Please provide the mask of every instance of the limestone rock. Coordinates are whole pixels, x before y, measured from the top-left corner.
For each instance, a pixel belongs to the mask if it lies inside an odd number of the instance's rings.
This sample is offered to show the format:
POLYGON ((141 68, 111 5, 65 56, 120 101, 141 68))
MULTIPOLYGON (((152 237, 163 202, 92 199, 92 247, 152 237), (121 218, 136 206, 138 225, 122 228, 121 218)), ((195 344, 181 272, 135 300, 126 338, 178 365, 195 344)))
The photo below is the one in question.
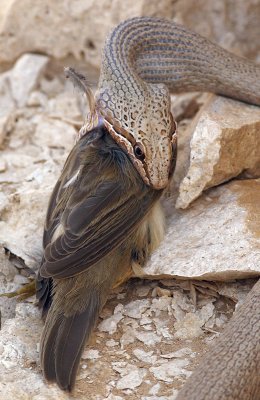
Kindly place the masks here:
POLYGON ((180 184, 179 191, 179 195, 176 204, 176 208, 185 208, 205 190, 211 187, 227 181, 245 172, 249 177, 260 177, 260 108, 217 96, 211 95, 197 116, 195 120, 187 129, 186 135, 189 139, 191 131, 194 131, 190 144, 190 164, 186 175, 180 184))
POLYGON ((260 180, 234 181, 210 190, 202 196, 186 211, 172 210, 165 239, 159 248, 153 255, 143 271, 145 276, 156 278, 169 276, 182 277, 190 277, 204 279, 221 279, 219 280, 256 276, 260 274, 260 234, 259 207, 260 180))
POLYGON ((15 319, 10 319, 5 323, 0 335, 0 399, 10 400, 15 399, 27 400, 28 399, 37 400, 41 399, 40 394, 45 391, 44 399, 48 400, 61 399, 68 399, 67 394, 63 393, 56 386, 46 388, 46 384, 36 368, 36 363, 38 363, 38 354, 37 343, 39 343, 42 326, 40 319, 39 312, 35 306, 27 304, 21 304, 17 306, 15 319))
MULTIPOLYGON (((37 266, 41 256, 41 247, 44 222, 49 197, 57 178, 60 169, 54 161, 50 161, 45 162, 41 165, 32 168, 30 163, 33 163, 34 158, 29 156, 24 155, 24 157, 17 155, 20 159, 18 164, 16 157, 12 159, 9 153, 9 163, 13 161, 15 163, 14 170, 24 170, 25 176, 16 191, 6 196, 7 200, 0 204, 0 247, 3 246, 17 256, 22 258, 27 266, 32 267, 37 266), (30 168, 20 168, 27 166, 27 162, 30 168)), ((12 172, 6 179, 12 179, 12 172)))
MULTIPOLYGON (((11 93, 10 86, 9 76, 10 76, 9 72, 5 72, 5 73, 0 74, 0 138, 1 136, 2 127, 3 121, 2 123, 2 118, 7 117, 14 108, 15 105, 14 100, 11 93)), ((0 145, 1 143, 1 138, 0 140, 0 145)))
MULTIPOLYGON (((118 398, 113 396, 122 395, 124 399, 128 393, 134 398, 150 398, 149 394, 153 395, 152 399, 159 399, 172 400, 172 387, 179 387, 179 383, 189 375, 197 362, 197 357, 205 347, 205 337, 212 338, 209 334, 199 337, 195 341, 190 336, 186 340, 183 334, 177 341, 174 337, 174 333, 180 333, 180 326, 176 332, 175 325, 176 321, 186 323, 185 312, 199 320, 202 328, 202 320, 206 321, 212 312, 217 313, 219 317, 226 317, 225 313, 230 314, 231 310, 229 305, 219 308, 219 303, 223 302, 224 290, 220 298, 202 296, 203 306, 199 305, 195 308, 192 303, 189 293, 176 286, 177 281, 171 279, 160 284, 175 285, 173 298, 164 297, 154 298, 148 295, 148 309, 144 310, 141 319, 122 315, 118 322, 116 331, 96 331, 97 340, 86 346, 80 365, 73 399, 78 400, 92 399, 97 400, 118 398), (132 331, 132 340, 128 341, 125 347, 120 349, 119 344, 128 330, 132 331), (142 322, 146 319, 150 321, 148 333, 142 322), (158 333, 158 326, 163 328, 158 333), (168 330, 171 335, 164 335, 168 330)), ((34 305, 24 302, 17 305, 15 318, 9 319, 3 324, 0 333, 0 399, 45 400, 64 399, 71 399, 70 395, 61 391, 55 384, 49 384, 44 381, 39 366, 39 343, 43 325, 40 319, 39 310, 34 305)), ((126 300, 123 305, 117 302, 117 293, 112 294, 106 305, 107 315, 116 315, 123 309, 132 309, 138 300, 134 285, 127 284, 122 289, 126 300)), ((243 282, 243 285, 236 283, 225 284, 233 292, 236 286, 242 292, 252 289, 252 282, 243 282)), ((144 281, 142 284, 150 288, 159 282, 144 281)), ((108 316, 100 325, 104 322, 111 320, 108 316)), ((216 286, 223 287, 219 282, 216 286)), ((0 267, 4 264, 1 259, 0 267)), ((207 283, 208 287, 214 284, 207 283)))
POLYGON ((74 127, 68 124, 60 119, 49 118, 40 115, 34 118, 34 122, 36 125, 35 136, 35 140, 37 140, 40 145, 44 148, 51 147, 55 147, 59 148, 64 147, 64 142, 67 148, 72 148, 75 142, 77 132, 74 127))
POLYGON ((39 81, 40 75, 44 68, 48 64, 49 58, 45 56, 34 54, 25 54, 19 58, 14 67, 10 72, 9 78, 12 96, 18 106, 21 107, 25 105, 28 99, 29 95, 39 81))
POLYGON ((50 0, 43 2, 35 2, 31 0, 26 0, 22 3, 16 0, 1 0, 0 29, 0 62, 11 62, 25 52, 39 52, 50 55, 58 59, 64 58, 72 54, 78 60, 84 60, 89 66, 100 67, 100 51, 104 44, 105 38, 110 30, 121 21, 127 18, 143 15, 152 15, 165 16, 169 15, 170 0, 163 0, 159 8, 158 2, 145 0, 134 2, 127 0, 123 2, 116 0, 109 1, 103 0, 96 2, 92 0, 81 0, 72 3, 65 0, 59 0, 54 3, 50 0))
POLYGON ((105 38, 111 28, 125 19, 137 16, 158 16, 171 18, 212 39, 249 57, 256 57, 259 52, 259 22, 256 17, 259 13, 259 2, 252 0, 230 0, 216 4, 215 0, 209 0, 206 6, 204 0, 191 0, 181 1, 163 0, 159 2, 155 0, 141 0, 137 2, 114 0, 102 0, 98 2, 91 0, 79 0, 75 2, 69 2, 65 0, 37 2, 30 0, 24 0, 21 4, 20 0, 1 0, 0 29, 0 62, 12 62, 25 52, 39 52, 60 59, 64 58, 72 54, 75 59, 85 61, 89 66, 100 67, 100 51, 103 46, 105 38))

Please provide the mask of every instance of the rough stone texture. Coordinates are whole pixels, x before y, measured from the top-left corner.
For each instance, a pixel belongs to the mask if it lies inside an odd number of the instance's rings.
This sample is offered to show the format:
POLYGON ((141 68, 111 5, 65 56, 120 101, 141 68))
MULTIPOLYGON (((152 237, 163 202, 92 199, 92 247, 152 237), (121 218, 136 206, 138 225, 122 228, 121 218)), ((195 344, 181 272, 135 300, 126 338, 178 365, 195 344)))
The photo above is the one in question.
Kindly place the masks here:
POLYGON ((251 177, 260 177, 260 108, 217 96, 210 95, 208 99, 185 134, 188 139, 185 143, 187 153, 188 141, 192 135, 190 143, 190 164, 186 175, 180 184, 179 192, 179 196, 176 203, 177 208, 185 208, 207 188, 218 185, 231 179, 243 173, 251 177))
POLYGON ((5 322, 0 333, 0 400, 7 400, 66 400, 101 400, 136 399, 173 400, 179 388, 198 362, 198 356, 204 354, 208 342, 212 341, 234 309, 234 303, 229 300, 230 292, 235 299, 244 297, 253 285, 250 279, 242 284, 236 283, 185 282, 170 280, 157 282, 137 280, 126 284, 112 294, 101 315, 101 321, 89 345, 84 352, 80 365, 76 386, 73 396, 64 393, 53 384, 45 384, 39 368, 39 345, 42 323, 37 307, 27 301, 16 306, 16 317, 5 322), (169 292, 169 297, 153 297, 151 288, 163 290, 166 286, 169 292), (122 317, 115 332, 110 333, 109 324, 113 328, 112 316, 120 313, 122 317), (190 316, 189 328, 191 333, 188 337, 184 331, 187 321, 187 315, 193 316, 195 324, 190 316), (127 331, 130 339, 126 345, 122 347, 122 340, 127 331), (148 292, 145 301, 137 295, 144 291, 148 292), (192 289, 196 294, 196 307, 190 294, 192 289), (128 316, 128 311, 136 308, 136 314, 131 317, 128 316), (195 331, 199 321, 201 327, 199 336, 195 331), (104 332, 100 325, 108 325, 108 330, 104 332), (149 336, 149 345, 142 339, 149 336), (175 335, 178 331, 177 340, 175 335))
POLYGON ((71 55, 78 60, 82 60, 98 69, 100 62, 100 51, 109 30, 124 19, 136 16, 159 16, 171 18, 220 43, 224 46, 252 58, 259 56, 259 40, 260 30, 258 16, 260 12, 260 2, 253 0, 234 0, 220 1, 210 0, 206 2, 202 0, 179 0, 175 1, 169 0, 158 1, 154 0, 141 0, 137 2, 114 0, 102 0, 98 2, 91 0, 79 0, 72 2, 68 0, 59 0, 55 2, 48 0, 43 2, 28 0, 21 1, 15 0, 0 0, 0 63, 10 63, 25 52, 39 52, 60 59, 71 55))
POLYGON ((10 84, 13 98, 17 106, 21 107, 25 105, 29 94, 36 86, 38 82, 41 73, 44 69, 49 61, 48 57, 42 55, 30 54, 25 54, 18 60, 11 71, 9 79, 10 84))
POLYGON ((260 274, 260 220, 259 207, 260 179, 257 180, 235 181, 211 190, 204 194, 186 211, 172 210, 168 223, 168 230, 165 238, 158 250, 154 252, 149 263, 144 269, 144 274, 154 277, 163 276, 194 277, 206 279, 228 279, 260 274))
POLYGON ((54 3, 50 0, 42 2, 26 0, 22 3, 15 0, 11 1, 1 0, 0 5, 1 10, 0 21, 0 62, 11 62, 24 52, 35 51, 50 55, 59 59, 72 55, 76 60, 83 60, 90 65, 100 68, 100 52, 107 34, 114 26, 124 19, 136 16, 154 14, 167 17, 171 1, 165 0, 158 7, 158 2, 145 0, 134 2, 127 0, 123 2, 118 0, 102 0, 98 2, 91 0, 80 0, 72 2, 65 0, 59 0, 54 3))
MULTIPOLYGON (((241 303, 253 284, 252 280, 229 283, 170 279, 157 281, 134 279, 113 293, 101 314, 101 320, 91 341, 83 355, 73 397, 63 393, 54 385, 48 385, 44 382, 39 366, 39 344, 42 323, 33 298, 17 304, 17 299, 1 297, 1 294, 15 290, 28 282, 40 259, 43 221, 50 193, 82 122, 81 105, 73 90, 65 89, 64 81, 58 73, 50 72, 49 65, 38 69, 35 75, 35 84, 23 92, 22 103, 16 108, 13 93, 7 79, 13 73, 13 68, 0 75, 0 82, 5 82, 0 91, 0 100, 4 99, 0 128, 1 147, 0 160, 0 305, 2 328, 0 332, 0 400, 19 399, 26 400, 67 399, 120 400, 127 397, 131 400, 173 400, 180 386, 197 364, 199 356, 203 354, 208 343, 222 328, 232 313, 235 301, 241 303)), ((247 276, 257 270, 252 263, 252 257, 259 258, 256 248, 260 224, 255 205, 259 202, 259 181, 237 181, 209 191, 196 201, 188 211, 174 211, 172 196, 165 200, 169 226, 165 244, 158 250, 147 269, 153 267, 156 273, 148 273, 159 279, 170 274, 194 277, 211 276, 221 278, 247 276), (238 271, 231 262, 231 257, 238 262, 238 271), (214 270, 217 260, 222 269, 214 270), (229 240, 221 238, 221 234, 230 236, 229 240), (214 256, 214 262, 204 262, 214 256), (235 246, 228 250, 230 244, 235 246)), ((184 130, 202 102, 198 94, 179 97, 175 108, 179 121, 180 143, 178 167, 179 181, 184 170, 186 143, 189 138, 184 130)), ((28 83, 24 77, 24 86, 28 83)))

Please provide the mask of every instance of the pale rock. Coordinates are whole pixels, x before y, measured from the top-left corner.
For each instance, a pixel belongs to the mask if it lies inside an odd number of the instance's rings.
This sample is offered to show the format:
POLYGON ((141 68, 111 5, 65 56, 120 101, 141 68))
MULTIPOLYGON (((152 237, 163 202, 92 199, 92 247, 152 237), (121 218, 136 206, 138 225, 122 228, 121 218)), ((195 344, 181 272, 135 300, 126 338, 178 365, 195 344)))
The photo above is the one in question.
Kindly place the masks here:
POLYGON ((36 400, 41 399, 40 392, 44 399, 53 400, 58 398, 62 400, 68 399, 67 394, 60 391, 57 386, 46 385, 42 376, 34 367, 39 362, 38 357, 37 344, 40 339, 40 335, 42 328, 42 324, 40 320, 40 312, 34 305, 20 303, 16 309, 16 317, 5 322, 0 332, 0 350, 1 354, 0 361, 0 399, 11 400, 16 399, 27 400, 29 399, 36 400))
MULTIPOLYGON (((4 248, 0 247, 0 276, 4 276, 4 277, 7 281, 11 281, 13 284, 13 280, 15 279, 17 272, 17 270, 8 258, 8 256, 6 253, 4 248)), ((3 293, 3 289, 0 285, 0 289, 1 293, 3 293)))
MULTIPOLYGON (((1 116, 0 117, 0 149, 4 148, 5 146, 5 142, 7 138, 10 131, 10 128, 13 122, 13 114, 11 110, 5 115, 1 116)), ((0 108, 0 114, 1 112, 1 106, 0 108)), ((3 172, 2 170, 1 172, 3 172)))
POLYGON ((161 354, 160 357, 163 358, 167 359, 176 358, 182 358, 188 356, 194 356, 194 354, 190 348, 182 348, 174 352, 165 354, 161 354))
POLYGON ((111 394, 107 397, 105 398, 108 400, 124 400, 123 397, 111 394))
POLYGON ((157 334, 168 340, 173 338, 173 336, 169 331, 171 327, 167 326, 166 322, 164 319, 156 318, 156 316, 153 320, 154 326, 155 324, 156 332, 157 334))
POLYGON ((210 190, 194 203, 191 208, 184 211, 173 210, 168 220, 168 227, 166 235, 160 247, 154 252, 144 270, 148 277, 159 278, 170 276, 184 278, 217 279, 222 280, 258 276, 260 272, 259 229, 260 224, 259 217, 259 195, 260 180, 246 180, 242 181, 234 181, 210 190))
POLYGON ((124 308, 123 314, 128 317, 137 319, 141 318, 143 313, 148 309, 150 305, 150 301, 146 299, 144 300, 136 300, 131 302, 127 304, 124 308))
MULTIPOLYGON (((10 278, 17 273, 16 269, 13 266, 5 256, 2 257, 0 252, 0 326, 3 326, 6 320, 10 318, 14 318, 15 314, 15 310, 17 303, 16 298, 7 298, 2 294, 10 293, 18 289, 20 285, 16 283, 10 278)), ((0 352, 1 354, 1 349, 0 352)))
POLYGON ((84 359, 93 360, 100 358, 99 351, 95 349, 88 349, 90 350, 85 350, 82 355, 83 360, 84 359))
POLYGON ((117 326, 119 322, 123 319, 123 315, 121 313, 117 313, 108 318, 104 320, 98 325, 98 329, 102 332, 107 332, 111 334, 115 333, 117 330, 117 326))
POLYGON ((112 362, 113 370, 114 370, 122 375, 127 374, 129 371, 130 366, 124 361, 114 361, 112 362))
POLYGON ((152 325, 145 324, 144 326, 143 324, 143 329, 146 331, 152 331, 153 329, 152 325))
POLYGON ((72 148, 75 142, 77 131, 73 126, 61 120, 39 115, 38 115, 32 120, 36 124, 36 128, 34 136, 35 140, 43 147, 47 146, 50 147, 54 147, 70 149, 72 148))
POLYGON ((4 160, 0 160, 0 173, 5 172, 7 168, 6 161, 4 160))
POLYGON ((113 339, 109 339, 111 340, 106 341, 106 346, 109 347, 113 347, 118 346, 119 343, 113 339))
POLYGON ((157 395, 161 387, 161 384, 159 383, 157 383, 152 387, 151 388, 149 391, 149 394, 153 395, 157 395))
POLYGON ((54 184, 53 176, 50 172, 49 168, 45 169, 43 167, 42 172, 43 176, 39 183, 35 180, 23 183, 20 187, 18 191, 9 197, 9 203, 1 213, 2 220, 0 222, 0 245, 6 248, 14 254, 23 259, 28 267, 34 268, 38 267, 42 252, 42 238, 44 221, 50 194, 54 184))
POLYGON ((118 380, 116 387, 121 390, 128 389, 134 389, 142 384, 144 378, 147 372, 144 368, 138 368, 134 366, 131 366, 131 371, 118 380))
POLYGON ((203 324, 203 325, 207 323, 214 315, 215 308, 212 302, 209 302, 199 310, 197 312, 198 315, 203 324))
POLYGON ((49 100, 47 109, 50 116, 54 118, 58 118, 62 121, 63 119, 65 122, 68 120, 74 121, 83 124, 83 117, 80 111, 79 107, 78 96, 74 94, 73 96, 69 91, 61 93, 54 98, 49 100))
POLYGON ((29 282, 28 278, 22 275, 16 275, 13 280, 14 283, 20 285, 24 285, 29 283, 29 282))
POLYGON ((146 315, 142 315, 142 318, 140 320, 140 325, 142 326, 147 325, 152 323, 152 319, 150 318, 146 315))
POLYGON ((260 138, 259 134, 260 126, 260 108, 229 99, 211 95, 196 117, 196 121, 192 123, 188 129, 192 130, 193 134, 190 144, 190 164, 186 175, 180 184, 178 197, 176 203, 176 208, 185 208, 205 190, 211 187, 216 186, 231 179, 243 173, 245 173, 251 177, 260 177, 260 138))
POLYGON ((147 352, 142 349, 137 348, 133 350, 133 352, 134 356, 140 361, 142 361, 149 364, 153 364, 156 362, 157 358, 157 356, 152 354, 155 352, 151 351, 147 352))
POLYGON ((120 313, 122 313, 123 315, 124 308, 123 304, 119 303, 120 304, 117 304, 115 308, 113 313, 115 314, 120 313))
POLYGON ((0 62, 11 62, 16 59, 23 53, 30 52, 40 52, 61 60, 71 55, 77 60, 82 60, 89 65, 89 74, 93 74, 91 67, 97 68, 100 64, 100 54, 107 34, 115 25, 127 18, 144 15, 169 16, 172 4, 170 0, 164 0, 160 3, 149 0, 143 0, 136 2, 129 0, 123 2, 116 0, 109 1, 103 0, 96 2, 92 0, 81 0, 72 3, 65 0, 54 3, 50 0, 44 2, 33 2, 29 0, 24 0, 23 4, 16 0, 10 1, 2 0, 0 20, 0 62))
POLYGON ((100 61, 100 54, 105 38, 110 30, 117 24, 127 18, 145 15, 171 18, 223 45, 252 58, 259 55, 258 41, 259 37, 259 25, 256 17, 260 11, 258 1, 250 0, 245 3, 244 0, 231 0, 227 3, 209 0, 205 6, 204 0, 188 0, 184 2, 179 1, 174 3, 170 0, 163 0, 159 2, 155 0, 141 0, 137 2, 113 0, 109 1, 103 0, 96 2, 92 0, 80 0, 72 3, 64 0, 54 3, 50 0, 43 2, 34 2, 30 0, 24 0, 22 4, 17 0, 2 0, 1 5, 0 28, 0 62, 12 62, 22 54, 29 51, 47 54, 55 58, 62 59, 72 54, 75 59, 83 61, 93 67, 99 67, 100 61))
POLYGON ((151 297, 170 297, 172 293, 171 292, 170 290, 163 288, 162 288, 158 286, 154 288, 151 295, 153 296, 151 297))
POLYGON ((34 54, 25 54, 19 58, 10 72, 9 78, 12 95, 18 107, 22 107, 26 105, 28 99, 30 94, 37 84, 41 75, 49 60, 46 56, 34 54))
POLYGON ((129 326, 123 326, 123 330, 124 332, 120 339, 120 345, 122 349, 129 344, 133 343, 135 342, 136 334, 136 329, 129 326))
POLYGON ((33 91, 30 95, 27 102, 27 106, 32 107, 41 107, 44 109, 46 108, 48 101, 47 96, 43 93, 39 91, 33 91))
POLYGON ((41 92, 49 98, 52 98, 60 94, 64 90, 64 86, 59 77, 54 76, 52 79, 48 79, 44 77, 40 80, 39 87, 41 92))
POLYGON ((135 335, 137 339, 143 343, 148 346, 153 346, 160 342, 161 341, 161 337, 159 336, 154 332, 136 332, 135 335))
POLYGON ((142 395, 141 400, 175 400, 177 395, 178 392, 176 391, 175 390, 176 394, 176 395, 164 396, 166 395, 160 396, 143 396, 142 395))
POLYGON ((161 311, 167 311, 169 306, 171 305, 172 301, 173 300, 169 297, 160 297, 162 298, 157 298, 152 300, 151 311, 153 311, 155 313, 155 317, 156 316, 160 315, 161 311))
POLYGON ((15 108, 15 104, 14 100, 12 96, 10 84, 10 72, 8 71, 1 74, 0 75, 0 146, 1 144, 1 132, 3 128, 4 122, 5 120, 8 116, 14 109, 15 108))
POLYGON ((187 313, 182 320, 180 320, 174 323, 174 327, 176 330, 174 337, 180 339, 191 339, 199 337, 203 335, 203 331, 201 328, 203 324, 201 320, 198 315, 190 313, 187 313))
POLYGON ((170 383, 177 379, 181 377, 187 377, 192 373, 184 368, 189 365, 189 361, 186 359, 176 359, 155 367, 150 367, 149 370, 154 376, 157 379, 165 382, 170 383))
POLYGON ((195 310, 194 306, 191 303, 187 298, 187 296, 185 296, 185 294, 180 291, 175 291, 174 294, 171 305, 175 319, 178 321, 183 319, 187 312, 194 312, 195 310))

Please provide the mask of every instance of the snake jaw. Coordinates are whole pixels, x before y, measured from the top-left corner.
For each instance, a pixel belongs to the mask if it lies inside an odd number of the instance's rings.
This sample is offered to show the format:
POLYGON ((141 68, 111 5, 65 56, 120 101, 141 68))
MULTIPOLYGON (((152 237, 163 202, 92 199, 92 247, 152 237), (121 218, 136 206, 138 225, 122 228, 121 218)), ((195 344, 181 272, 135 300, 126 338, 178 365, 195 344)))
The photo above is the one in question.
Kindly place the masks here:
POLYGON ((133 138, 130 140, 126 138, 127 134, 129 137, 129 131, 126 135, 123 128, 120 128, 116 123, 116 130, 113 124, 104 117, 103 122, 109 133, 118 144, 122 148, 126 151, 145 184, 157 190, 160 190, 166 188, 174 170, 176 159, 177 145, 177 135, 175 130, 170 137, 163 135, 159 138, 156 136, 150 138, 149 145, 145 146, 146 140, 142 142, 146 151, 146 156, 143 161, 139 160, 134 153, 133 143, 135 143, 133 138))
POLYGON ((134 151, 132 143, 122 134, 121 134, 119 130, 114 129, 114 127, 108 120, 104 118, 104 124, 112 137, 118 144, 118 145, 126 151, 134 165, 137 170, 142 178, 145 184, 149 185, 150 186, 151 184, 147 176, 147 172, 142 161, 137 159, 134 153, 134 151))

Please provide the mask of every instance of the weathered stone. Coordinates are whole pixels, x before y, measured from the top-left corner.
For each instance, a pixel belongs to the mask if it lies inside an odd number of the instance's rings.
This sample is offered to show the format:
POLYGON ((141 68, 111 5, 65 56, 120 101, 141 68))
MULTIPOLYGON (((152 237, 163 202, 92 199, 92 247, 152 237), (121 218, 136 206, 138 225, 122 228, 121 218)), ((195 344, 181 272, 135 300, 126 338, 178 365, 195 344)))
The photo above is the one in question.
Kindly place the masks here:
POLYGON ((40 317, 39 312, 35 306, 27 304, 22 304, 17 306, 16 313, 16 318, 8 320, 4 325, 1 331, 0 338, 0 399, 7 400, 18 399, 25 400, 29 399, 36 400, 40 399, 40 393, 45 392, 44 399, 52 400, 57 399, 63 400, 68 399, 67 395, 54 386, 48 388, 42 377, 35 368, 38 357, 37 343, 39 343, 42 326, 40 322, 40 317))
POLYGON ((24 106, 27 102, 30 93, 36 86, 39 81, 40 76, 48 62, 49 58, 45 56, 41 55, 33 54, 25 54, 21 57, 20 57, 10 72, 9 78, 12 95, 18 107, 24 106))
POLYGON ((103 46, 105 38, 112 27, 127 18, 138 16, 158 16, 171 18, 224 45, 250 57, 255 57, 259 52, 259 23, 255 16, 260 14, 259 3, 251 0, 245 4, 244 0, 230 0, 216 4, 215 0, 208 0, 206 7, 203 0, 192 0, 180 1, 164 0, 160 2, 153 0, 141 0, 137 2, 113 0, 112 1, 102 0, 98 2, 91 0, 80 0, 71 4, 65 0, 60 0, 54 3, 50 0, 43 2, 35 2, 31 0, 24 0, 22 4, 17 0, 1 0, 0 30, 0 62, 12 62, 25 52, 40 52, 61 59, 72 54, 77 60, 83 60, 91 66, 100 67, 100 51, 103 46))
POLYGON ((48 167, 39 172, 40 176, 33 178, 29 182, 25 182, 21 188, 14 194, 9 197, 9 202, 1 213, 0 230, 0 245, 6 248, 17 256, 22 258, 29 267, 37 267, 41 256, 41 246, 44 220, 49 197, 54 183, 53 177, 50 173, 50 169, 48 167))
POLYGON ((137 348, 133 350, 133 353, 137 359, 144 362, 149 364, 153 364, 156 362, 157 358, 157 356, 152 354, 154 353, 153 351, 145 352, 144 350, 137 348))
POLYGON ((108 332, 111 334, 116 332, 118 323, 120 322, 123 317, 124 316, 120 313, 117 313, 104 320, 98 325, 98 329, 103 332, 108 332))
POLYGON ((68 148, 72 148, 75 142, 77 132, 74 127, 59 119, 54 119, 43 116, 38 115, 33 121, 36 125, 35 135, 35 139, 43 148, 50 147, 64 148, 64 147, 68 148))
MULTIPOLYGON (((179 196, 176 203, 177 208, 185 208, 205 190, 211 187, 227 181, 243 173, 245 173, 251 177, 260 177, 260 108, 252 106, 239 102, 212 95, 202 108, 195 120, 189 127, 187 131, 194 132, 190 144, 190 164, 187 172, 179 187, 179 196)), ((190 134, 184 134, 189 138, 190 134)))
POLYGON ((185 359, 174 359, 176 360, 169 361, 158 366, 152 367, 149 368, 149 370, 158 380, 163 381, 169 383, 173 382, 173 380, 179 377, 188 377, 191 373, 184 368, 188 366, 189 362, 185 359))
POLYGON ((160 247, 152 256, 150 261, 143 271, 145 275, 159 278, 168 276, 224 280, 227 279, 247 277, 260 274, 259 234, 260 221, 259 206, 260 180, 246 180, 244 181, 234 181, 222 186, 210 190, 199 199, 188 209, 184 211, 172 210, 166 237, 160 247))
POLYGON ((2 118, 7 118, 7 116, 11 113, 15 106, 14 100, 11 93, 10 84, 10 75, 9 71, 4 73, 0 74, 0 145, 1 143, 1 134, 3 122, 2 123, 2 118))
POLYGON ((158 8, 158 2, 145 0, 134 2, 127 0, 123 2, 116 0, 111 1, 103 0, 96 2, 92 0, 82 0, 75 3, 69 3, 65 0, 61 0, 54 3, 50 0, 45 1, 44 3, 27 0, 22 4, 15 0, 11 2, 2 0, 0 24, 0 62, 11 62, 24 52, 35 51, 47 54, 59 59, 66 57, 71 54, 78 60, 83 59, 91 66, 99 67, 100 61, 100 51, 103 46, 106 36, 113 26, 123 20, 134 16, 149 15, 168 16, 171 0, 163 0, 158 8))
POLYGON ((120 379, 117 383, 117 388, 120 389, 133 389, 141 385, 142 381, 146 374, 146 370, 143 368, 136 368, 133 364, 130 371, 120 379))

